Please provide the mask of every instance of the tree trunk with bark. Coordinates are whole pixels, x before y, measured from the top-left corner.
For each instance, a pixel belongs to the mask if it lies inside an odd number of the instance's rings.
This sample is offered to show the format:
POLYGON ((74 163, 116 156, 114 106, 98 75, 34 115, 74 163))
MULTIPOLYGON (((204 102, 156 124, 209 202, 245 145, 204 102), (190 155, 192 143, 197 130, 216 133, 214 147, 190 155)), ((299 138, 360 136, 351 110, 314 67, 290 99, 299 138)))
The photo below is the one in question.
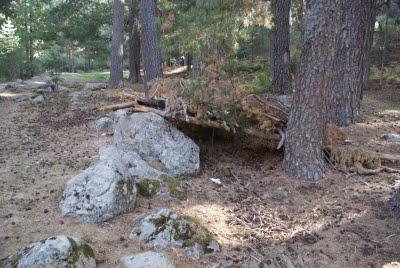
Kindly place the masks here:
MULTIPOLYGON (((195 52, 193 55, 193 69, 192 73, 194 77, 199 77, 203 75, 204 73, 205 67, 204 60, 204 56, 201 50, 202 43, 204 42, 201 37, 197 37, 199 38, 196 38, 196 42, 200 44, 200 50, 195 52)), ((196 11, 200 13, 202 9, 208 0, 196 0, 196 11)))
POLYGON ((367 15, 374 11, 374 1, 354 0, 352 1, 342 1, 341 32, 339 39, 339 44, 337 60, 335 65, 334 84, 332 95, 331 113, 329 118, 330 122, 339 126, 346 126, 356 123, 360 117, 361 111, 361 104, 366 68, 369 74, 369 53, 372 42, 371 30, 371 18, 367 15))
POLYGON ((332 86, 333 71, 337 52, 337 28, 339 16, 339 0, 308 0, 304 19, 305 33, 301 58, 301 62, 294 100, 290 114, 286 133, 285 150, 283 166, 288 175, 296 179, 318 180, 324 178, 325 165, 324 161, 323 146, 329 109, 328 108, 330 101, 330 93, 332 86))
POLYGON ((363 58, 363 65, 362 88, 362 92, 368 89, 370 73, 371 59, 371 50, 373 42, 374 33, 376 18, 377 0, 363 0, 362 11, 361 9, 362 14, 363 24, 368 25, 365 29, 364 35, 365 35, 364 39, 363 58))
POLYGON ((124 8, 121 0, 114 0, 114 19, 113 26, 112 43, 111 60, 111 64, 109 84, 111 88, 117 88, 123 86, 123 44, 124 38, 123 34, 124 20, 124 8))
POLYGON ((155 0, 141 0, 140 12, 141 30, 141 46, 142 50, 144 67, 145 71, 145 80, 149 81, 157 77, 162 77, 162 63, 160 47, 160 30, 156 18, 156 5, 155 0))
POLYGON ((335 66, 334 79, 334 84, 332 92, 332 97, 331 110, 329 117, 329 122, 341 126, 347 126, 356 122, 360 115, 361 105, 362 84, 363 72, 363 52, 365 40, 365 31, 369 24, 363 24, 362 13, 361 11, 364 0, 354 0, 352 1, 343 1, 341 11, 339 43, 337 58, 335 66))
POLYGON ((272 0, 272 8, 274 16, 274 27, 272 33, 271 43, 272 51, 272 62, 273 60, 272 69, 272 88, 275 93, 286 94, 291 91, 291 82, 290 59, 290 10, 291 0, 272 0))
POLYGON ((140 43, 139 20, 138 4, 138 0, 131 0, 129 8, 130 13, 129 24, 130 37, 129 44, 129 81, 132 83, 136 83, 140 82, 140 58, 141 52, 140 43))

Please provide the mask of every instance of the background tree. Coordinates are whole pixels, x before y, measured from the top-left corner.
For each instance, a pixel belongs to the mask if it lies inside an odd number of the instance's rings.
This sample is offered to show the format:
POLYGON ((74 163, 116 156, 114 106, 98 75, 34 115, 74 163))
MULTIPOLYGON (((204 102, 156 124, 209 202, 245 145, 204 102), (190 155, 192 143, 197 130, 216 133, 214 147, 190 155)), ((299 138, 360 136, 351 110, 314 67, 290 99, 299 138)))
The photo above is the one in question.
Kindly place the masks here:
POLYGON ((145 81, 149 81, 157 77, 162 77, 162 63, 160 47, 160 22, 156 15, 156 4, 154 0, 141 0, 140 12, 141 30, 141 44, 145 74, 145 81))
POLYGON ((134 83, 140 82, 140 58, 141 54, 140 45, 139 17, 138 4, 138 0, 131 0, 129 7, 130 12, 129 13, 129 53, 129 82, 134 83))
POLYGON ((291 0, 272 0, 272 10, 274 18, 273 20, 274 24, 272 32, 271 43, 271 49, 272 79, 272 89, 275 93, 286 94, 291 91, 291 80, 290 57, 290 8, 291 0))
POLYGON ((332 96, 331 111, 329 115, 330 122, 340 126, 346 126, 355 123, 360 116, 363 72, 363 53, 366 35, 365 34, 366 30, 369 26, 369 23, 363 19, 362 7, 365 1, 357 0, 344 2, 340 22, 340 31, 338 52, 335 65, 334 80, 334 84, 332 92, 332 96))
POLYGON ((324 178, 325 166, 323 152, 323 142, 325 134, 332 83, 333 73, 337 51, 337 32, 340 15, 339 10, 339 0, 311 0, 307 2, 304 20, 305 33, 303 42, 303 49, 301 57, 301 62, 294 100, 288 121, 283 166, 287 174, 292 177, 298 179, 318 180, 324 178))
POLYGON ((114 0, 114 18, 112 39, 111 62, 110 75, 109 84, 111 88, 117 88, 123 85, 123 45, 124 37, 123 33, 124 19, 124 8, 121 0, 114 0))

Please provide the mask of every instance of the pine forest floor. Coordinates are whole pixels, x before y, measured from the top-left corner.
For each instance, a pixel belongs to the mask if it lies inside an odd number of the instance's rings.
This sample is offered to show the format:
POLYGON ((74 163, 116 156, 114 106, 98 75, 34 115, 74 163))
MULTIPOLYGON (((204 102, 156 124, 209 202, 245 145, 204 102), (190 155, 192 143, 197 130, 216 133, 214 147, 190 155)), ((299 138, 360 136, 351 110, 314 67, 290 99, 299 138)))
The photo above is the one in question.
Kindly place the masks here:
MULTIPOLYGON (((261 265, 280 262, 285 258, 290 258, 295 267, 400 267, 400 243, 400 222, 384 209, 384 205, 400 183, 400 175, 386 173, 370 176, 346 174, 330 169, 325 180, 316 183, 290 180, 281 169, 282 152, 255 153, 225 141, 196 140, 201 146, 202 171, 198 177, 186 182, 189 189, 188 199, 182 202, 157 198, 150 199, 138 196, 135 210, 102 224, 91 224, 61 217, 58 207, 58 201, 62 193, 64 184, 72 177, 96 161, 99 147, 112 142, 112 137, 92 132, 89 126, 91 122, 101 115, 99 107, 120 101, 113 90, 101 92, 94 92, 76 107, 71 106, 67 92, 45 94, 46 102, 43 106, 23 105, 7 100, 0 101, 0 260, 33 242, 58 234, 73 235, 87 240, 94 247, 98 267, 120 267, 120 257, 146 250, 145 246, 128 238, 135 218, 142 213, 164 207, 168 207, 196 219, 211 231, 222 246, 222 252, 203 256, 197 263, 188 258, 183 250, 177 249, 166 250, 179 267, 267 267, 261 265), (215 185, 209 178, 221 178, 222 186, 215 185)), ((389 153, 400 153, 400 143, 386 143, 381 137, 384 133, 395 133, 400 131, 400 81, 389 80, 382 89, 378 89, 377 82, 372 80, 373 88, 366 92, 363 100, 364 122, 345 129, 353 143, 371 150, 389 153)))

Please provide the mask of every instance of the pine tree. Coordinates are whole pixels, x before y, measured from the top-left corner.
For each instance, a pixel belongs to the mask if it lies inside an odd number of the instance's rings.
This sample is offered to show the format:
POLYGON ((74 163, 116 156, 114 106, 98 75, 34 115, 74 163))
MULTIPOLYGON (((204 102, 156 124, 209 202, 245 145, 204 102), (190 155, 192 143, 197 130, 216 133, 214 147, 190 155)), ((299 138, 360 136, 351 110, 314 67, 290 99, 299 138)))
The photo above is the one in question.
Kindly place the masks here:
POLYGON ((111 63, 109 84, 111 88, 117 88, 122 86, 123 82, 123 43, 124 39, 123 32, 123 25, 124 13, 123 15, 124 8, 121 0, 114 0, 114 19, 112 40, 111 63))
POLYGON ((339 22, 339 8, 340 0, 311 0, 307 2, 307 8, 304 19, 305 30, 303 48, 300 67, 294 100, 287 127, 287 136, 285 144, 285 151, 283 165, 286 172, 289 176, 297 179, 318 180, 324 178, 325 164, 324 165, 323 144, 329 111, 328 109, 330 101, 330 93, 332 89, 333 73, 337 51, 337 34, 339 22))

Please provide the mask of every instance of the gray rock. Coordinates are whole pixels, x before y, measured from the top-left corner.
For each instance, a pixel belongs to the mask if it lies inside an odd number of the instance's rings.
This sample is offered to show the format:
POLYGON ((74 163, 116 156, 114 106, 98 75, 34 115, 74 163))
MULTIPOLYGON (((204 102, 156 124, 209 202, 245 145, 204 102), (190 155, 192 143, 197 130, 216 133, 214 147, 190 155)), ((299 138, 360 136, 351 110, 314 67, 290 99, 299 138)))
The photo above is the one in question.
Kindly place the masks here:
POLYGON ((18 79, 14 82, 18 84, 23 84, 24 82, 22 79, 18 79))
POLYGON ((50 268, 54 267, 61 268, 67 268, 71 267, 82 268, 92 268, 96 267, 96 264, 93 251, 89 244, 78 238, 61 235, 60 236, 52 237, 33 244, 21 251, 17 255, 11 256, 6 260, 2 267, 11 268, 11 267, 22 268, 50 268))
POLYGON ((103 83, 86 83, 84 86, 83 90, 90 91, 95 91, 105 89, 107 88, 107 84, 103 83))
POLYGON ((116 124, 120 118, 132 113, 132 109, 130 108, 125 108, 127 109, 122 109, 112 112, 108 113, 108 115, 107 116, 111 118, 116 124))
POLYGON ((220 247, 218 243, 214 240, 212 240, 209 244, 206 249, 207 251, 212 253, 214 252, 218 252, 220 251, 220 247))
POLYGON ((220 246, 212 237, 211 233, 202 226, 195 220, 189 218, 185 218, 166 208, 161 209, 161 210, 145 215, 135 223, 135 227, 130 235, 130 239, 138 239, 145 242, 149 248, 160 249, 172 247, 179 248, 183 248, 190 257, 195 260, 198 260, 203 253, 212 253, 220 251, 220 246))
POLYGON ((44 97, 41 95, 35 97, 31 100, 32 104, 36 105, 40 105, 44 103, 45 101, 44 97))
POLYGON ((73 92, 69 95, 71 99, 70 100, 70 101, 72 105, 76 105, 80 103, 81 99, 84 95, 83 93, 78 91, 79 92, 73 92))
POLYGON ((14 82, 10 82, 6 84, 5 89, 9 91, 13 91, 12 92, 16 90, 18 88, 18 84, 14 82))
POLYGON ((400 142, 400 135, 392 133, 387 133, 389 134, 384 134, 383 139, 384 139, 390 142, 400 142))
POLYGON ((203 251, 201 246, 197 243, 194 246, 185 248, 185 252, 188 254, 191 259, 195 260, 199 260, 203 251))
POLYGON ((167 122, 160 116, 153 113, 136 113, 134 114, 120 117, 115 127, 114 138, 114 145, 122 152, 136 152, 146 163, 155 162, 160 163, 162 167, 159 170, 167 173, 174 178, 186 174, 198 173, 200 167, 199 148, 194 142, 177 129, 167 122))
POLYGON ((182 248, 185 244, 185 240, 190 239, 191 233, 187 221, 183 218, 177 214, 168 209, 167 207, 156 212, 151 214, 144 218, 140 225, 139 230, 133 231, 130 235, 131 239, 139 238, 140 240, 145 241, 148 247, 153 248, 160 248, 175 247, 182 248))
POLYGON ((28 100, 29 99, 27 95, 18 95, 11 98, 17 103, 26 103, 28 100))
POLYGON ((150 252, 145 252, 141 253, 131 256, 123 257, 121 260, 125 268, 174 268, 175 266, 166 254, 149 251, 150 252))
POLYGON ((45 87, 43 88, 37 88, 32 90, 36 93, 42 94, 45 93, 51 93, 53 92, 53 88, 51 87, 45 87))
POLYGON ((96 131, 99 132, 107 130, 112 129, 114 125, 114 121, 111 118, 107 117, 103 117, 98 119, 91 124, 91 128, 96 131))
POLYGON ((134 177, 129 174, 128 170, 130 155, 122 155, 112 146, 100 148, 100 161, 80 174, 79 174, 72 179, 66 184, 63 195, 60 202, 60 207, 62 215, 77 218, 84 221, 96 223, 108 220, 115 216, 134 208, 137 193, 134 177))

